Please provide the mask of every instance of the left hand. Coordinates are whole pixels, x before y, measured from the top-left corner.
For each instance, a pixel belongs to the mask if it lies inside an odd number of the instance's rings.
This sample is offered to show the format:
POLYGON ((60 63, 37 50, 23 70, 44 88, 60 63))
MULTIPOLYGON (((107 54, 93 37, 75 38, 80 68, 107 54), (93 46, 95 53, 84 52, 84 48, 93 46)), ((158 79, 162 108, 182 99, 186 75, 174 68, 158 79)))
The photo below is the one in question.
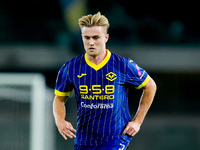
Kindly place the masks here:
POLYGON ((128 123, 125 128, 122 134, 123 135, 127 134, 128 135, 132 137, 136 134, 137 134, 140 129, 141 124, 138 123, 134 121, 132 121, 128 123))

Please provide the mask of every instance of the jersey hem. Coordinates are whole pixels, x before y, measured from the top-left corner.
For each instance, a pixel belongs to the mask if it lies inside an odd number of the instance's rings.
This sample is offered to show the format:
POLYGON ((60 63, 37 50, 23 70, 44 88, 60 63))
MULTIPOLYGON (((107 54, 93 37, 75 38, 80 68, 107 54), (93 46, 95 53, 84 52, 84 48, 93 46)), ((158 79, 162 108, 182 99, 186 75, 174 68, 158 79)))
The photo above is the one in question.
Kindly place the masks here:
POLYGON ((86 142, 86 139, 79 140, 77 139, 74 140, 74 144, 85 146, 97 146, 101 145, 106 142, 108 142, 114 140, 120 140, 120 139, 125 141, 129 143, 130 143, 132 139, 133 138, 128 136, 128 135, 123 136, 125 135, 118 135, 120 136, 116 136, 108 138, 96 140, 89 139, 91 140, 88 139, 86 142))

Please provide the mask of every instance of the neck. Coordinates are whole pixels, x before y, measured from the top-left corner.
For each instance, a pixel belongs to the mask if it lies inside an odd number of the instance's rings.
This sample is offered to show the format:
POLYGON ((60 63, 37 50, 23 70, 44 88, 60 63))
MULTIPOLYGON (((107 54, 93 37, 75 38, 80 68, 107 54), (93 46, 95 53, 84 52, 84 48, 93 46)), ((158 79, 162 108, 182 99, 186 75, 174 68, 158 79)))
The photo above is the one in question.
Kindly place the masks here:
POLYGON ((97 65, 101 63, 103 61, 107 54, 107 51, 106 50, 104 51, 100 54, 96 56, 92 56, 88 54, 87 55, 88 60, 97 65))

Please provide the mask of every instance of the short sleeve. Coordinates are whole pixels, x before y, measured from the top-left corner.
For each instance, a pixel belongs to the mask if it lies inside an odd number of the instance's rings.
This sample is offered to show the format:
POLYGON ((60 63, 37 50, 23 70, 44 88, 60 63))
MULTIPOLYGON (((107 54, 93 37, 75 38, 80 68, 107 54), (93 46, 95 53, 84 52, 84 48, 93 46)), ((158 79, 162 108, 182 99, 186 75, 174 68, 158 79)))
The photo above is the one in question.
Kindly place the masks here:
POLYGON ((69 71, 69 62, 68 62, 64 64, 60 69, 58 73, 58 74, 55 87, 55 95, 62 96, 70 96, 72 92, 73 88, 73 85, 71 81, 70 82, 69 71))
POLYGON ((147 72, 143 69, 138 66, 133 60, 129 59, 128 58, 127 73, 126 82, 127 82, 134 85, 136 89, 140 89, 146 85, 150 78, 147 72))

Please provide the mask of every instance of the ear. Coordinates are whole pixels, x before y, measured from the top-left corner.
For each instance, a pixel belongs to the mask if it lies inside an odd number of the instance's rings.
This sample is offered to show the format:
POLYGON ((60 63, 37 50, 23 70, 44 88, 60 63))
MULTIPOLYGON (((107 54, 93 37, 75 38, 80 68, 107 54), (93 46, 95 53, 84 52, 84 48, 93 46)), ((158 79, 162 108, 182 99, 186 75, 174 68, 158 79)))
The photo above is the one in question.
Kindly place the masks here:
POLYGON ((109 34, 106 34, 105 42, 106 44, 109 38, 109 34))

